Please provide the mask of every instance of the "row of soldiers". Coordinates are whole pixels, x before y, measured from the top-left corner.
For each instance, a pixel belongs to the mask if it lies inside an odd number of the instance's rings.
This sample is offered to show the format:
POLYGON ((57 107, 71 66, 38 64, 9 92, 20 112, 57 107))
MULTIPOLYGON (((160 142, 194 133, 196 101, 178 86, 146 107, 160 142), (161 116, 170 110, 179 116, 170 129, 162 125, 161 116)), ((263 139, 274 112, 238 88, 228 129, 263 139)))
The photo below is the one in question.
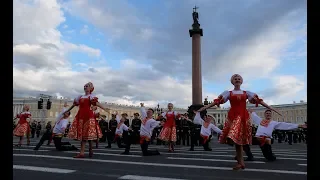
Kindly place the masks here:
MULTIPOLYGON (((182 119, 176 119, 177 139, 176 145, 184 145, 191 146, 191 150, 195 146, 200 146, 202 141, 200 134, 201 125, 196 125, 185 119, 181 118, 182 119)), ((101 119, 99 120, 99 124, 102 131, 103 136, 100 140, 100 142, 108 142, 108 147, 110 148, 115 136, 115 132, 117 127, 116 115, 112 115, 112 118, 108 121, 101 119)), ((139 133, 141 125, 141 120, 139 117, 139 113, 135 113, 130 125, 127 113, 125 113, 121 115, 127 120, 123 123, 133 130, 129 132, 124 131, 123 135, 123 139, 126 140, 130 132, 131 142, 133 144, 137 144, 139 141, 139 133)), ((153 134, 151 141, 152 145, 156 139, 156 144, 160 145, 165 143, 160 140, 156 138, 161 133, 161 127, 154 129, 153 134)), ((164 119, 162 119, 156 119, 160 121, 164 119)))

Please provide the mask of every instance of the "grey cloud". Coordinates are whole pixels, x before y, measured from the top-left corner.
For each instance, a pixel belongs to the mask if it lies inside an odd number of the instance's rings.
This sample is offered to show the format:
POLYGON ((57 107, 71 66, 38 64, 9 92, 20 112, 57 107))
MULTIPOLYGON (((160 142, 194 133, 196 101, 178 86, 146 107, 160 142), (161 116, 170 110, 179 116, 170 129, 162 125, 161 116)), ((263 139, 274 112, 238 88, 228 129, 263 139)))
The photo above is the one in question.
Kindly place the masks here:
MULTIPOLYGON (((202 49, 203 71, 204 77, 211 80, 220 77, 222 72, 218 66, 229 64, 231 66, 238 66, 242 63, 236 58, 244 53, 248 53, 248 44, 256 37, 265 33, 276 24, 282 20, 287 18, 288 22, 298 23, 305 19, 306 13, 305 2, 300 0, 264 1, 248 1, 246 2, 233 0, 232 3, 222 3, 222 1, 197 1, 197 6, 199 6, 200 20, 201 25, 204 30, 204 35, 202 39, 202 49), (226 59, 225 54, 234 54, 226 59), (294 16, 288 19, 289 15, 294 16), (211 68, 218 69, 214 71, 211 68)), ((190 76, 191 64, 191 38, 189 37, 188 30, 191 26, 192 22, 192 8, 195 2, 183 3, 179 1, 171 2, 165 1, 164 5, 170 8, 163 10, 165 8, 157 3, 158 8, 152 6, 139 12, 135 11, 133 7, 123 6, 121 7, 116 4, 108 5, 108 9, 102 9, 103 5, 93 6, 106 14, 111 14, 111 9, 118 10, 112 21, 115 25, 129 23, 130 28, 122 29, 124 36, 118 40, 112 41, 113 47, 119 50, 124 51, 134 58, 151 64, 153 68, 173 76, 182 77, 186 77, 190 76), (138 34, 148 27, 155 33, 146 41, 132 38, 133 34, 138 34), (134 21, 128 22, 127 14, 129 13, 136 17, 134 21), (169 17, 163 19, 163 14, 169 17)), ((102 23, 103 15, 100 20, 87 14, 89 20, 96 19, 91 22, 107 32, 111 32, 109 27, 102 23)), ((120 27, 125 28, 125 26, 120 27)))
POLYGON ((87 70, 93 73, 98 72, 94 69, 96 68, 91 68, 93 67, 90 68, 87 70))

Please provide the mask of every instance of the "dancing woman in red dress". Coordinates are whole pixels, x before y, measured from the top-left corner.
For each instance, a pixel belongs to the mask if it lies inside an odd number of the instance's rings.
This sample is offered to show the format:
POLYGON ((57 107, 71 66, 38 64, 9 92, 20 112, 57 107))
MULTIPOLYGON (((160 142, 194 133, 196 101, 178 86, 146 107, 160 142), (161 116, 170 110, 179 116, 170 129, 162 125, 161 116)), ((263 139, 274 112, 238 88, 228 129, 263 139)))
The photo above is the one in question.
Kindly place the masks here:
MULTIPOLYGON (((90 142, 89 143, 89 157, 93 156, 92 144, 92 140, 97 140, 97 139, 102 137, 102 135, 101 131, 96 122, 95 114, 93 110, 91 109, 91 105, 100 107, 101 109, 105 110, 105 111, 110 109, 103 107, 103 105, 98 102, 98 98, 95 96, 91 94, 93 92, 94 88, 93 84, 90 82, 84 85, 84 87, 85 95, 82 95, 78 97, 74 100, 74 105, 72 106, 79 106, 79 109, 71 126, 68 135, 69 138, 79 140, 81 141, 81 148, 80 153, 74 158, 84 158, 84 154, 86 141, 90 142)), ((72 109, 72 107, 68 109, 72 109)))
POLYGON ((19 121, 16 127, 13 132, 13 135, 19 137, 20 137, 19 143, 15 146, 19 146, 19 148, 22 144, 23 137, 26 135, 27 137, 27 145, 30 145, 30 126, 28 120, 27 122, 28 117, 30 122, 31 120, 31 113, 29 111, 29 105, 24 105, 23 110, 24 111, 19 114, 18 114, 16 118, 19 118, 19 121))
POLYGON ((242 77, 238 74, 236 74, 231 77, 231 82, 234 86, 234 90, 230 91, 226 91, 219 95, 217 99, 214 99, 213 103, 198 110, 199 112, 216 105, 218 106, 221 104, 226 103, 229 99, 231 107, 229 111, 223 128, 222 133, 219 138, 219 143, 224 144, 235 145, 236 150, 237 164, 233 169, 235 170, 244 169, 245 167, 243 156, 243 145, 251 144, 252 142, 251 118, 246 108, 246 100, 248 99, 250 103, 256 104, 257 107, 260 104, 265 107, 272 110, 281 115, 280 113, 279 113, 268 105, 254 93, 247 91, 241 90, 240 87, 243 82, 242 77))
POLYGON ((174 150, 174 144, 176 141, 176 126, 175 119, 180 117, 180 114, 174 111, 173 110, 173 105, 172 103, 168 103, 168 111, 161 114, 160 118, 161 117, 165 118, 166 120, 162 129, 160 133, 159 138, 160 139, 163 141, 168 142, 169 150, 169 152, 173 152, 174 150))

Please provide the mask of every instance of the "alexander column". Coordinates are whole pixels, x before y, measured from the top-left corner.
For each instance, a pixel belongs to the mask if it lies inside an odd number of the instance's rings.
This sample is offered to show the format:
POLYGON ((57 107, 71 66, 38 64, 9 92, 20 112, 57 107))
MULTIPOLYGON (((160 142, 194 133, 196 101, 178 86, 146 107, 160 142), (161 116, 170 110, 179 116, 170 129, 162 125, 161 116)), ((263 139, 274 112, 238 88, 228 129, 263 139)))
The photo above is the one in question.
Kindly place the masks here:
MULTIPOLYGON (((192 105, 189 107, 188 112, 191 117, 193 113, 193 110, 197 110, 203 107, 202 98, 202 83, 201 62, 201 36, 203 36, 203 31, 200 27, 199 21, 199 15, 197 11, 198 7, 195 6, 193 9, 193 14, 192 12, 193 20, 192 29, 189 30, 190 37, 192 38, 192 105)), ((200 114, 206 114, 206 110, 204 112, 200 114)))

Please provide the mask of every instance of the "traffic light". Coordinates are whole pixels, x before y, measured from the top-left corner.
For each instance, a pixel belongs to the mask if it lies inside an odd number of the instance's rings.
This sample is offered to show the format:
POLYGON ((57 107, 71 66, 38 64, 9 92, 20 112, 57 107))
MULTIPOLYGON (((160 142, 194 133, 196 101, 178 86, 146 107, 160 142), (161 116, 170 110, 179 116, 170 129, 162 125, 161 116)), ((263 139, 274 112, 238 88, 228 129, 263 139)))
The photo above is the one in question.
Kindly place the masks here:
POLYGON ((38 102, 38 109, 43 109, 43 99, 40 99, 38 102))
POLYGON ((49 110, 51 109, 51 105, 52 103, 48 98, 47 105, 46 109, 49 110))

